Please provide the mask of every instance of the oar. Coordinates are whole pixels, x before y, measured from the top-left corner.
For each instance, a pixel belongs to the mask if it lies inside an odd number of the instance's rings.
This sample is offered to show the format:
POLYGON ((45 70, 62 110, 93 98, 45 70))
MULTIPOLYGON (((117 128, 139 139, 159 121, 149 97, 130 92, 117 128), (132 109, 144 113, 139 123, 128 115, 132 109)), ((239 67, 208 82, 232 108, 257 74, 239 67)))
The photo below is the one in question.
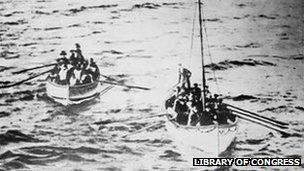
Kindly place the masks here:
POLYGON ((158 125, 160 125, 164 123, 163 121, 159 121, 161 122, 154 123, 149 125, 145 127, 135 131, 128 134, 126 134, 120 137, 122 138, 126 138, 128 136, 136 134, 148 129, 158 125))
POLYGON ((266 124, 270 124, 277 127, 284 129, 288 129, 288 127, 284 126, 281 125, 273 122, 271 122, 267 120, 265 120, 261 118, 257 117, 253 115, 249 115, 245 113, 231 109, 230 110, 238 114, 235 115, 242 116, 243 116, 255 119, 260 121, 261 122, 265 123, 266 124))
POLYGON ((103 77, 104 77, 109 80, 116 81, 117 81, 117 80, 111 77, 101 74, 99 75, 103 77))
POLYGON ((42 68, 56 65, 58 63, 51 63, 53 64, 49 64, 41 66, 31 68, 25 69, 19 71, 11 72, 14 74, 18 74, 29 71, 42 68))
POLYGON ((233 114, 237 115, 240 118, 254 123, 268 128, 279 132, 284 136, 286 137, 291 136, 302 137, 302 135, 296 132, 290 132, 286 130, 276 127, 275 127, 271 125, 267 125, 266 123, 262 122, 260 122, 260 121, 253 118, 248 117, 241 115, 240 115, 237 113, 233 112, 233 114))
POLYGON ((1 86, 0 89, 14 87, 12 86, 16 86, 28 81, 40 76, 45 74, 51 71, 53 69, 46 71, 41 73, 28 78, 12 84, 1 86))
POLYGON ((124 84, 115 82, 104 81, 100 81, 101 83, 114 85, 119 86, 121 86, 129 88, 139 89, 146 90, 150 90, 150 88, 143 87, 139 86, 129 85, 124 84))
POLYGON ((138 117, 134 118, 134 117, 126 119, 119 120, 113 121, 109 120, 109 119, 101 121, 94 122, 93 124, 100 125, 100 124, 105 125, 117 123, 133 122, 134 122, 146 119, 150 119, 155 117, 159 117, 169 115, 171 115, 166 113, 164 114, 160 114, 144 117, 138 117))
POLYGON ((259 115, 250 111, 245 110, 235 106, 231 105, 225 103, 225 105, 226 105, 232 108, 242 111, 255 116, 258 117, 262 118, 266 120, 268 120, 272 122, 274 122, 278 124, 285 125, 290 125, 287 123, 283 122, 272 119, 264 116, 259 115))

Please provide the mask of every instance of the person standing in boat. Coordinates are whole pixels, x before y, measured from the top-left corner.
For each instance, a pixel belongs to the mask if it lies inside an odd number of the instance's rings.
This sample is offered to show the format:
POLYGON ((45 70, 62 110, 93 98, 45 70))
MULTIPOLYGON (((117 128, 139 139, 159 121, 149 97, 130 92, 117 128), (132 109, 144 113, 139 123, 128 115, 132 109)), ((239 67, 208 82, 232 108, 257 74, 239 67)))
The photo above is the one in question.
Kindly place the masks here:
POLYGON ((80 46, 77 42, 75 45, 76 47, 76 51, 75 49, 76 54, 76 58, 78 62, 83 62, 85 60, 83 55, 82 54, 81 49, 80 51, 80 46))
POLYGON ((190 82, 190 78, 192 74, 189 70, 183 67, 182 64, 179 64, 179 71, 178 69, 179 76, 178 83, 182 83, 183 88, 185 85, 186 84, 187 84, 187 88, 190 89, 191 87, 190 82))
POLYGON ((69 59, 71 64, 71 65, 76 66, 77 62, 77 60, 75 54, 75 50, 70 50, 71 55, 69 59))

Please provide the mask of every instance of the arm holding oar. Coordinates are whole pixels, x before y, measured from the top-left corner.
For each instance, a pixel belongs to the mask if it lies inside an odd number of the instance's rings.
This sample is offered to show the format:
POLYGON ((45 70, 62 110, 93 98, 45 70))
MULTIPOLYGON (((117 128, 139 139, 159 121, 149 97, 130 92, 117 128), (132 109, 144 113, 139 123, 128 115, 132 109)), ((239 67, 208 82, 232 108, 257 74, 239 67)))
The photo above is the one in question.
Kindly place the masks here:
POLYGON ((48 70, 39 74, 32 76, 28 78, 12 84, 1 86, 0 89, 14 87, 12 86, 16 86, 28 81, 40 76, 50 72, 52 69, 50 70, 48 70))
POLYGON ((47 67, 56 65, 58 63, 51 63, 53 64, 49 64, 41 66, 31 68, 20 70, 21 71, 11 72, 14 74, 18 74, 33 70, 47 67))

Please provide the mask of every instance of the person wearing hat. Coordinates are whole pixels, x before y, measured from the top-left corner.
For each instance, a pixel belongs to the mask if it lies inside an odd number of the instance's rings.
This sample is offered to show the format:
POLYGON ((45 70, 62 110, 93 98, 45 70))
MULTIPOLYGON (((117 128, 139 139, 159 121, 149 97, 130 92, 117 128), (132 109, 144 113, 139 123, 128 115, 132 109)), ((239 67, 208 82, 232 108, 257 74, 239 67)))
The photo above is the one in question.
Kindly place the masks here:
POLYGON ((66 57, 67 53, 65 51, 61 51, 60 56, 62 57, 58 59, 57 62, 62 63, 65 65, 66 65, 70 62, 69 61, 66 57))

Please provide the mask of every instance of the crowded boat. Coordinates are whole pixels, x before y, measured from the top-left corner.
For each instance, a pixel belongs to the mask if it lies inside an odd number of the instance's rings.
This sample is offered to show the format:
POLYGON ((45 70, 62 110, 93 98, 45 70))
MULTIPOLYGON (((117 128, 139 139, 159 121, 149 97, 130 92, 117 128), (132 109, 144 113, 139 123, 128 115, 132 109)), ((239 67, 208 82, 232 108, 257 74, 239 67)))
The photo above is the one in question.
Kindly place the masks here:
POLYGON ((219 98, 219 95, 215 94, 213 97, 208 88, 208 86, 205 86, 204 93, 205 97, 204 102, 205 100, 205 109, 203 109, 202 95, 202 91, 199 87, 197 83, 195 83, 191 87, 190 80, 191 72, 183 67, 179 71, 179 84, 176 88, 175 93, 171 98, 167 100, 167 106, 171 106, 174 111, 178 114, 174 117, 177 123, 181 125, 196 126, 201 125, 201 126, 205 125, 218 124, 226 124, 235 122, 235 117, 230 110, 228 110, 226 105, 222 103, 222 98, 219 98))
POLYGON ((64 50, 60 54, 60 58, 56 59, 57 63, 51 71, 49 76, 48 77, 51 81, 57 84, 62 85, 67 85, 72 86, 92 83, 98 80, 100 75, 100 72, 98 67, 92 57, 90 60, 86 60, 82 54, 79 43, 76 43, 76 49, 74 49, 70 50, 70 54, 71 53, 69 58, 67 58, 67 54, 64 50))

